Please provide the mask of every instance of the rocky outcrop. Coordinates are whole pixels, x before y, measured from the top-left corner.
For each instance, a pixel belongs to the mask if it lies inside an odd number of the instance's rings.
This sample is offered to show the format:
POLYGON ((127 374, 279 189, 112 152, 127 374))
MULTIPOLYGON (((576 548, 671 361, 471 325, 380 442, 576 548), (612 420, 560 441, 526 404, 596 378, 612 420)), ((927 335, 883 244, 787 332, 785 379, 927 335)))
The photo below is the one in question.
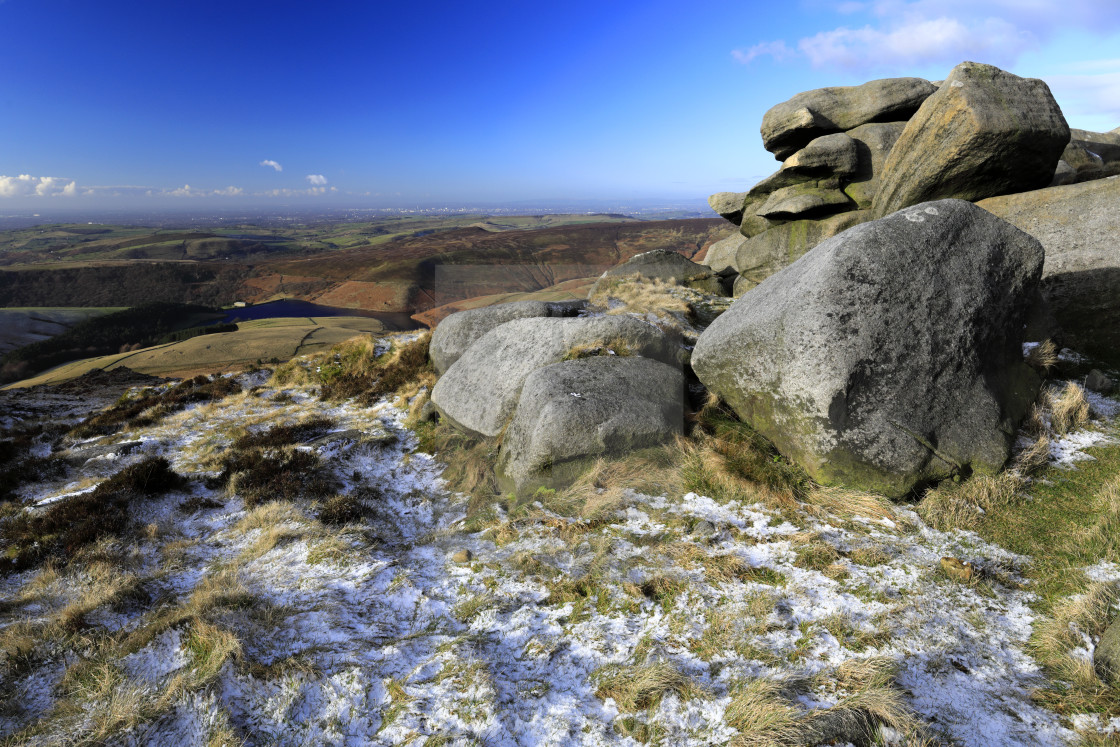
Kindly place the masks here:
POLYGON ((442 375, 475 342, 492 329, 515 319, 549 317, 564 317, 575 316, 587 305, 584 300, 554 302, 523 301, 467 310, 450 315, 441 322, 432 333, 429 349, 429 355, 437 372, 442 375))
POLYGON ((622 263, 605 271, 592 288, 590 296, 594 297, 606 281, 633 276, 648 280, 658 280, 695 288, 716 295, 726 295, 721 282, 710 267, 693 262, 680 254, 669 250, 655 250, 637 255, 622 263))
POLYGON ((734 295, 739 295, 803 255, 809 248, 853 226, 871 219, 869 210, 842 213, 818 220, 800 220, 782 224, 743 242, 739 247, 735 256, 734 266, 741 275, 736 282, 734 295))
MULTIPOLYGON (((1045 83, 1017 77, 993 67, 966 62, 956 67, 948 79, 934 83, 912 78, 875 81, 856 87, 820 89, 799 94, 766 112, 762 128, 764 145, 784 161, 780 169, 744 193, 720 193, 709 199, 718 212, 734 216, 744 241, 736 248, 736 261, 722 270, 741 274, 733 282, 738 294, 839 231, 913 203, 944 197, 976 200, 987 196, 1103 177, 1120 171, 1120 134, 1069 130, 1045 83)), ((729 248, 722 246, 721 260, 729 255, 729 248)))
POLYGON ((570 483, 597 458, 620 455, 662 444, 683 432, 684 377, 677 368, 647 358, 602 356, 558 363, 534 370, 525 380, 511 424, 503 440, 498 463, 499 482, 503 490, 525 495, 539 487, 558 487, 570 483))
POLYGON ((902 133, 886 160, 873 205, 877 217, 923 201, 948 197, 976 200, 992 196, 1041 188, 1049 185, 1062 152, 1070 140, 1069 128, 1047 85, 1042 80, 1021 78, 990 65, 966 62, 956 66, 939 89, 923 103, 902 133))
POLYGON ((858 168, 844 188, 844 192, 861 210, 870 209, 879 187, 880 177, 887 157, 905 128, 905 123, 899 122, 866 124, 851 130, 848 134, 856 145, 858 168))
POLYGON ((780 160, 784 160, 805 146, 816 137, 835 132, 849 130, 869 122, 880 121, 903 121, 909 118, 936 89, 929 81, 918 78, 893 78, 872 81, 859 86, 823 88, 801 93, 767 111, 763 118, 761 131, 764 147, 780 160))
POLYGON ((817 481, 901 496, 922 483, 958 473, 997 471, 1005 464, 1018 423, 1036 395, 1041 381, 1022 361, 1021 335, 1029 304, 1042 272, 1043 252, 1038 241, 969 202, 948 199, 908 208, 884 219, 860 225, 826 241, 740 298, 699 337, 691 362, 700 380, 817 481))
POLYGON ((721 192, 709 196, 708 201, 709 206, 719 215, 735 225, 740 225, 743 217, 743 205, 748 193, 721 192))
POLYGON ((736 255, 742 245, 746 243, 749 239, 737 234, 733 235, 719 241, 709 247, 705 256, 701 263, 710 268, 714 273, 719 274, 729 270, 735 273, 736 255))
POLYGON ((675 364, 679 345, 657 327, 629 316, 601 316, 584 318, 528 318, 509 321, 492 329, 477 340, 449 367, 433 388, 431 399, 441 415, 460 428, 477 436, 496 437, 512 417, 524 382, 535 370, 564 360, 581 347, 603 346, 612 348, 618 355, 636 355, 675 364))
POLYGON ((976 204, 1037 238, 1045 248, 1046 256, 1041 287, 1050 307, 1072 345, 1083 352, 1120 367, 1120 275, 1120 176, 1105 179, 986 199, 976 204))

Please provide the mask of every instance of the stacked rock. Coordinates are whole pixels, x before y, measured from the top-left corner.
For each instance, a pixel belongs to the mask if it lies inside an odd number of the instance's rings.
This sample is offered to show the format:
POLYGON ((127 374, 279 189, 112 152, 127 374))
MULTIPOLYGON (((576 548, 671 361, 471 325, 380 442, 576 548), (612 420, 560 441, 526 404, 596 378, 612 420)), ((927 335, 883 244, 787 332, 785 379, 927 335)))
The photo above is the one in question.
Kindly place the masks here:
MULTIPOLYGON (((976 199, 1045 187, 1053 180, 1064 148, 1071 143, 1070 131, 1045 82, 1017 77, 992 66, 962 62, 938 85, 917 77, 876 80, 859 86, 825 88, 802 93, 768 110, 760 127, 764 146, 783 162, 781 169, 745 193, 718 193, 708 203, 723 217, 740 226, 740 233, 710 247, 705 263, 717 272, 737 272, 735 295, 741 294, 824 240, 858 224, 928 200, 946 198, 976 199)), ((1101 134, 1094 143, 1115 137, 1101 134)))

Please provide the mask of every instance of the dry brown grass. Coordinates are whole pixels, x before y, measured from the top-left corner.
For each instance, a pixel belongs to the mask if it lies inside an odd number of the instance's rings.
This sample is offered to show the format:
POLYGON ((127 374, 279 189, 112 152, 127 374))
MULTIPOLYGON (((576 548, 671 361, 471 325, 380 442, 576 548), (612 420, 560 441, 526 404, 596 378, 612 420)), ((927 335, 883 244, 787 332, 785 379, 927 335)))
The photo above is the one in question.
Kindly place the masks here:
POLYGON ((759 677, 741 684, 732 691, 732 699, 725 711, 725 719, 728 725, 737 730, 737 735, 728 743, 734 747, 770 747, 802 744, 805 729, 801 714, 784 693, 783 685, 772 680, 759 677))
POLYGON ((589 300, 593 305, 608 307, 608 313, 627 313, 650 314, 659 317, 675 314, 687 319, 692 313, 692 307, 683 297, 688 291, 677 284, 656 279, 647 279, 635 274, 628 277, 622 277, 601 283, 599 288, 589 300), (623 304, 614 308, 609 308, 612 299, 623 304))
POLYGON ((917 506, 917 512, 928 524, 942 531, 953 529, 974 530, 985 514, 1006 509, 1016 505, 1021 501, 1022 480, 1014 472, 1004 472, 996 475, 978 475, 960 483, 945 482, 927 493, 917 506))
POLYGON ((1090 406, 1083 389, 1074 382, 1068 382, 1060 394, 1051 398, 1051 422, 1054 432, 1060 436, 1083 428, 1089 423, 1090 415, 1090 406))
POLYGON ((1024 476, 1032 476, 1046 467, 1050 459, 1050 439, 1045 435, 1040 435, 1031 445, 1024 449, 1016 456, 1012 465, 1013 470, 1024 476))
POLYGON ((655 663, 635 665, 608 665, 597 670, 592 675, 598 684, 596 695, 603 699, 612 698, 623 712, 631 712, 656 706, 667 693, 675 692, 684 700, 696 693, 697 689, 690 679, 667 661, 660 661, 655 663))
POLYGON ((1060 690, 1046 690, 1036 696, 1041 702, 1063 714, 1082 712, 1115 712, 1119 699, 1116 689, 1101 681, 1094 670, 1092 662, 1070 653, 1084 645, 1082 634, 1098 638, 1108 625, 1112 609, 1120 599, 1120 591, 1115 583, 1096 583, 1080 596, 1064 599, 1055 604, 1050 615, 1036 622, 1030 642, 1031 653, 1059 680, 1069 684, 1060 690))
POLYGON ((1035 347, 1030 350, 1025 359, 1026 363, 1043 375, 1047 375, 1059 362, 1057 345, 1051 340, 1047 339, 1035 347))

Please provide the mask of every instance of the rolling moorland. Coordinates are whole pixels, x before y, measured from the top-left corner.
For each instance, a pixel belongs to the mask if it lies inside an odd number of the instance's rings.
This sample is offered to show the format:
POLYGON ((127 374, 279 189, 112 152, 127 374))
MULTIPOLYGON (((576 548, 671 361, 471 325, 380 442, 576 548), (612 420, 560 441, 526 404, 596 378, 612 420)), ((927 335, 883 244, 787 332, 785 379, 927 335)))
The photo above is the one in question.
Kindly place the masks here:
POLYGON ((238 323, 239 328, 67 365, 0 391, 0 745, 232 745, 374 744, 459 745, 607 744, 962 747, 1120 744, 1120 400, 1115 339, 1120 134, 1071 131, 1044 83, 966 61, 937 83, 911 77, 801 93, 767 111, 760 134, 782 166, 748 192, 712 195, 720 221, 620 223, 496 231, 461 226, 376 244, 240 262, 236 290, 331 282, 308 296, 402 305, 435 329, 394 331, 317 318, 238 323), (239 334, 279 334, 289 326, 321 347, 288 347, 285 356, 237 365, 239 334), (199 363, 206 349, 221 357, 222 372, 168 380, 130 369, 199 363), (500 277, 487 268, 524 261, 500 277))

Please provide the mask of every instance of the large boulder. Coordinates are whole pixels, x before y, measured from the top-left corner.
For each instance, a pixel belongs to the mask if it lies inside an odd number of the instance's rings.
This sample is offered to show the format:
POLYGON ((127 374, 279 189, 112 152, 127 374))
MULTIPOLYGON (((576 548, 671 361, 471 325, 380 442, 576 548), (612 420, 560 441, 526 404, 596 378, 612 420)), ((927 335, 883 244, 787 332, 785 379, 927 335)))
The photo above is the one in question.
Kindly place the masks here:
POLYGON ((1037 394, 1041 380, 1022 360, 1022 327, 1042 270, 1043 250, 1038 241, 973 204, 957 199, 918 205, 877 221, 857 226, 825 242, 739 299, 700 336, 691 363, 702 382, 818 481, 899 496, 924 483, 959 473, 998 471, 1006 462, 1017 426, 1037 394))
POLYGON ((845 194, 861 209, 870 209, 879 186, 881 172, 888 156, 906 126, 902 121, 889 123, 869 123, 856 128, 847 133, 856 146, 858 161, 857 169, 844 189, 845 194))
POLYGON ((764 147, 780 160, 784 160, 821 135, 849 130, 869 122, 905 121, 916 111, 923 101, 937 90, 930 82, 919 78, 893 78, 871 81, 859 86, 823 88, 801 93, 767 111, 763 118, 761 129, 764 147))
POLYGON ((494 437, 500 433, 512 415, 525 380, 535 370, 571 357, 581 348, 601 346, 610 348, 620 355, 636 355, 675 364, 680 344, 655 326, 632 317, 619 315, 575 318, 533 318, 517 319, 491 329, 466 350, 438 381, 432 391, 431 400, 442 416, 463 430, 479 436, 494 437))
POLYGON ((730 269, 734 272, 736 255, 740 248, 748 239, 739 234, 734 234, 713 244, 708 249, 702 264, 710 268, 715 274, 721 274, 730 269))
POLYGON ((559 487, 570 483, 598 457, 624 454, 668 442, 683 431, 684 376, 677 368, 646 358, 593 357, 558 363, 534 370, 524 382, 513 419, 503 441, 497 467, 501 488, 523 495, 541 487, 559 487))
POLYGON ((736 225, 740 225, 742 219, 744 202, 748 193, 720 192, 708 196, 708 203, 711 208, 722 217, 736 225))
POLYGON ((1070 137, 1069 128, 1046 83, 1040 80, 1021 78, 990 65, 966 62, 955 67, 941 87, 921 105, 891 150, 882 171, 873 207, 877 216, 884 216, 906 206, 950 196, 970 200, 1046 187, 1054 176, 1055 168, 1070 137))
POLYGON ((575 316, 587 305, 585 300, 557 302, 522 301, 457 312, 443 319, 432 333, 429 349, 429 355, 438 374, 444 374, 458 358, 476 341, 492 329, 512 320, 526 318, 575 316))
POLYGON ((734 292, 736 296, 787 266, 819 243, 855 225, 870 220, 870 211, 852 211, 837 214, 820 220, 799 220, 774 226, 766 231, 749 239, 738 248, 734 265, 740 276, 736 283, 734 292))
POLYGON ((657 249, 637 255, 622 263, 605 271, 589 292, 592 297, 603 287, 604 282, 612 279, 629 277, 636 275, 644 279, 665 281, 699 289, 715 295, 726 295, 719 280, 710 267, 692 261, 677 252, 661 249, 657 249))
POLYGON ((1046 253, 1042 284, 1042 291, 1070 344, 1078 350, 1120 367, 1120 212, 1120 180, 1119 176, 1087 182, 986 199, 977 204, 1035 237, 1042 243, 1046 253))

